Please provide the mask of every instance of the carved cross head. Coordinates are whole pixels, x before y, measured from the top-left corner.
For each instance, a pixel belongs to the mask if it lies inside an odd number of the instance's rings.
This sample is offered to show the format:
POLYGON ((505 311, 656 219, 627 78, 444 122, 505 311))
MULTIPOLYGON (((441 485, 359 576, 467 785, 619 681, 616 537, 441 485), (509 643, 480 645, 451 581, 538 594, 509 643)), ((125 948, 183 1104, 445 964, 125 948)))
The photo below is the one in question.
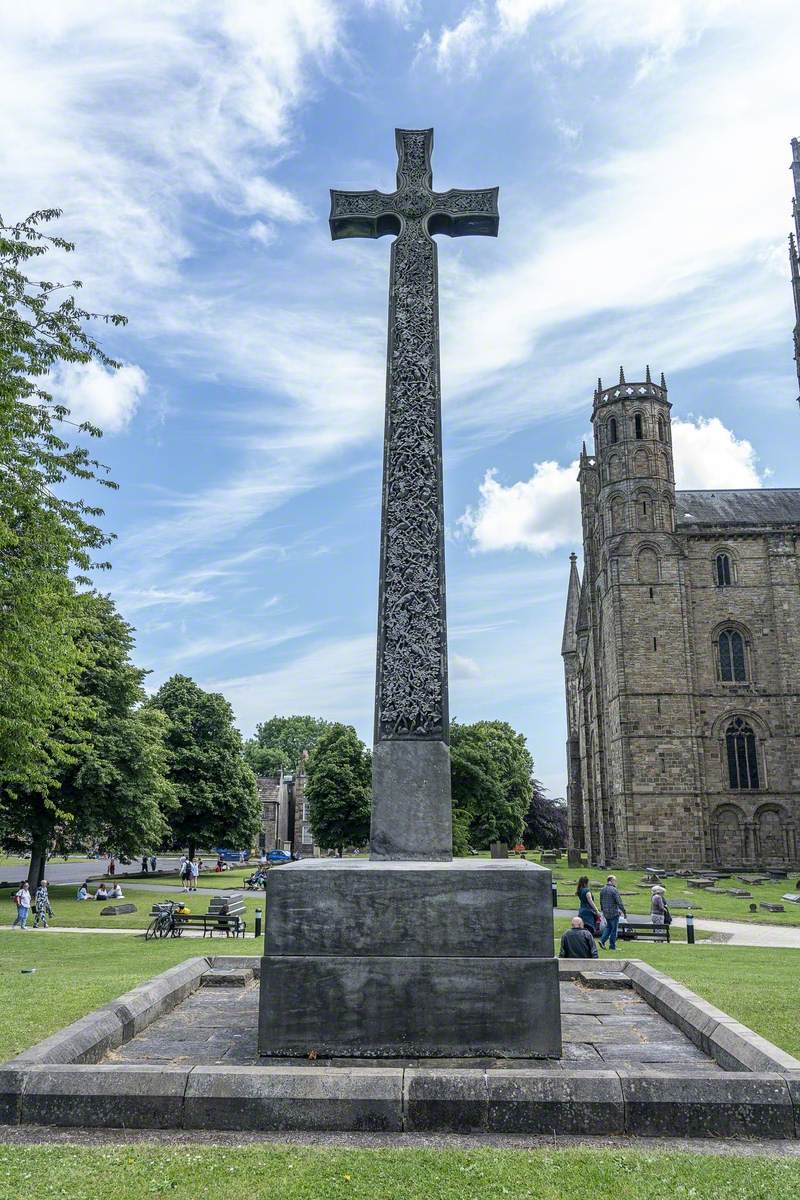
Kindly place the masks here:
POLYGON ((480 235, 497 236, 499 220, 498 211, 498 188, 475 190, 452 189, 442 193, 433 192, 431 160, 434 130, 398 130, 395 134, 398 159, 396 192, 388 194, 375 190, 359 192, 331 191, 330 229, 333 239, 349 237, 377 237, 421 231, 430 236, 441 233, 451 236, 480 235))

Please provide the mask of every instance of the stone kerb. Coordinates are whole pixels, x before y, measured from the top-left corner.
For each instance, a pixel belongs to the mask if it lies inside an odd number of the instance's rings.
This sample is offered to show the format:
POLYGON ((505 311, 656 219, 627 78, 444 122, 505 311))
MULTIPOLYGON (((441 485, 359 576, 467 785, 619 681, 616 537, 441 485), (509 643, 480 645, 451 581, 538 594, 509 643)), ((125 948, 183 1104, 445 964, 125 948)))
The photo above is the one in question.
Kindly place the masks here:
POLYGON ((774 1072, 781 1074, 800 1071, 800 1061, 748 1028, 671 978, 639 961, 634 960, 624 963, 624 972, 630 978, 637 993, 658 1012, 678 1028, 705 1053, 711 1057, 727 1072, 774 1072))
POLYGON ((197 957, 173 967, 51 1035, 3 1065, 4 1069, 22 1068, 42 1064, 97 1064, 108 1053, 139 1033, 158 1017, 171 1010, 199 986, 203 973, 209 969, 210 959, 197 957))

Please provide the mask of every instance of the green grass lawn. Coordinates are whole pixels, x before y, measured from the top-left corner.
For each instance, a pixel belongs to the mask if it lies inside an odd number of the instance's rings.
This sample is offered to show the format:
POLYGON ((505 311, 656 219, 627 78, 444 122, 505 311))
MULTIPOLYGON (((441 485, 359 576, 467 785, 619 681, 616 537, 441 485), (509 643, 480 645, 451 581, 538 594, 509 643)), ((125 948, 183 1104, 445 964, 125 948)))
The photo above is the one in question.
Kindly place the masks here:
MULTIPOLYGON (((783 893, 794 892, 798 877, 748 887, 736 875, 719 883, 720 888, 743 888, 752 892, 752 899, 745 899, 724 895, 713 895, 704 890, 690 889, 683 878, 669 878, 663 881, 667 894, 667 903, 672 899, 691 902, 696 917, 782 925, 800 926, 800 904, 781 901, 783 893), (786 911, 780 915, 759 909, 756 914, 749 911, 749 905, 762 902, 784 903, 786 911)), ((558 885, 559 907, 570 907, 575 901, 575 884, 580 874, 588 873, 591 883, 602 886, 609 872, 596 868, 568 868, 565 863, 550 868, 558 885)), ((631 914, 649 914, 649 887, 638 886, 643 878, 643 872, 614 870, 626 905, 631 914)), ((594 886, 591 891, 599 908, 599 886, 594 886)), ((686 910, 677 908, 673 910, 673 916, 685 916, 686 910)))
POLYGON ((800 1179, 800 1161, 759 1156, 750 1158, 577 1148, 569 1151, 390 1149, 379 1150, 251 1146, 235 1148, 189 1146, 170 1148, 134 1145, 97 1148, 56 1145, 25 1147, 0 1146, 0 1200, 55 1197, 90 1200, 110 1195, 115 1200, 138 1200, 146 1196, 169 1196, 177 1200, 234 1200, 279 1197, 284 1200, 433 1200, 502 1200, 528 1200, 640 1200, 644 1196, 667 1197, 671 1200, 796 1200, 800 1179))
MULTIPOLYGON (((109 903, 123 903, 123 901, 78 901, 76 897, 77 885, 54 885, 49 889, 54 916, 50 925, 73 928, 102 928, 145 929, 152 919, 150 912, 152 904, 157 901, 182 899, 193 913, 207 912, 211 897, 202 894, 190 895, 158 890, 157 886, 147 890, 133 889, 126 891, 123 881, 124 902, 130 902, 136 905, 138 912, 111 917, 100 916, 100 911, 109 903)), ((256 906, 263 907, 263 893, 244 893, 248 930, 252 932, 256 906)), ((0 919, 4 925, 10 926, 16 914, 10 892, 0 893, 0 919)), ((31 930, 20 936, 31 937, 40 936, 36 931, 31 930)), ((27 924, 32 925, 33 915, 27 924)), ((97 885, 92 885, 92 894, 97 885)))

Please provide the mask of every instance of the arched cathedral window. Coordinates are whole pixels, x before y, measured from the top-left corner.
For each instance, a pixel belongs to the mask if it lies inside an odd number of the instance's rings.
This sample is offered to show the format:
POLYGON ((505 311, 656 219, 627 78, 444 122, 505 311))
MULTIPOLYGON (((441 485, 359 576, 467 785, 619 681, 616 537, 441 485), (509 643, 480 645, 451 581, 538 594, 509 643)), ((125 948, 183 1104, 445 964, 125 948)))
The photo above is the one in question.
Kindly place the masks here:
POLYGON ((667 442, 666 424, 665 418, 661 415, 658 416, 658 437, 660 442, 667 442))
POLYGON ((726 553, 719 553, 715 559, 715 581, 717 587, 731 586, 732 581, 731 557, 726 553))
POLYGON ((608 440, 609 444, 616 444, 618 440, 617 422, 615 417, 611 417, 608 423, 608 440))
POLYGON ((720 679, 724 682, 745 682, 747 678, 747 667, 745 647, 745 641, 741 633, 735 629, 725 629, 720 632, 718 639, 719 671, 720 679))
POLYGON ((733 790, 754 790, 760 787, 756 740, 754 733, 750 725, 742 717, 734 717, 728 726, 726 732, 726 746, 729 782, 729 787, 733 790))
POLYGON ((643 420, 641 412, 634 415, 634 435, 636 440, 643 440, 643 420))

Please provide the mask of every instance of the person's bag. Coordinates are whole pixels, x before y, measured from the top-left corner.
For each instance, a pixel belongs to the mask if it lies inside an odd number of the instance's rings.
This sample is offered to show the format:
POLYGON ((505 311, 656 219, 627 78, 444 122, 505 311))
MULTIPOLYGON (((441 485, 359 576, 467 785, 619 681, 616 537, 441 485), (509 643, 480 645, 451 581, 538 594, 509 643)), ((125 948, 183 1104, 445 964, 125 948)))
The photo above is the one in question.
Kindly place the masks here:
POLYGON ((664 923, 666 927, 672 924, 673 919, 670 911, 666 904, 664 906, 664 923))
POLYGON ((595 917, 595 932, 596 936, 600 936, 602 927, 602 921, 601 917, 598 913, 595 917))

